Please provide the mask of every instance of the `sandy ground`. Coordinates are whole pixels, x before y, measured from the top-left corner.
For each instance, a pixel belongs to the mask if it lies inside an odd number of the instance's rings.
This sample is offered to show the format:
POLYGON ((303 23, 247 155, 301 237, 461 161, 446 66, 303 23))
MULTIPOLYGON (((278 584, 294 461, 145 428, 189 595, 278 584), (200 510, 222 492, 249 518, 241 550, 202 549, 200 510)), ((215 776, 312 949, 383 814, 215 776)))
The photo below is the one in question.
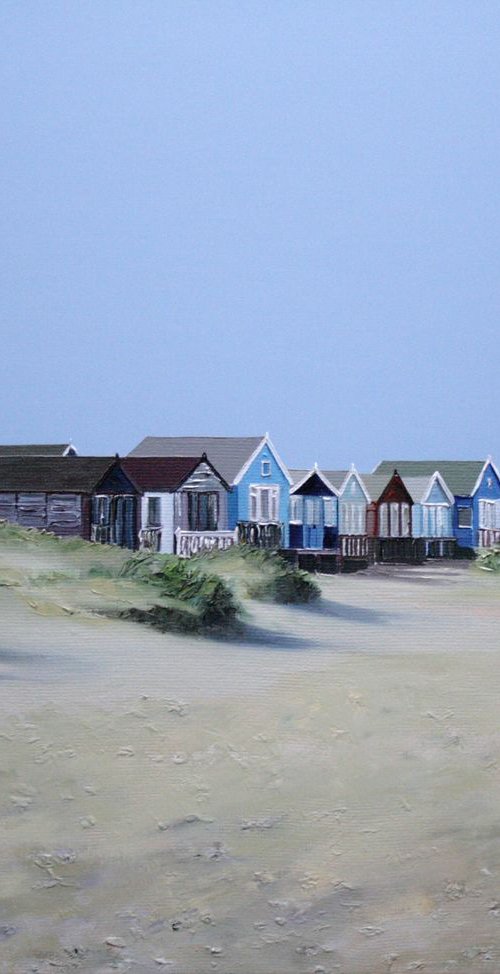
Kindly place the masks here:
POLYGON ((301 609, 253 605, 246 639, 218 641, 163 635, 128 622, 40 615, 24 603, 14 589, 0 588, 0 970, 9 974, 64 972, 145 972, 243 974, 384 974, 500 971, 500 782, 499 659, 500 581, 472 570, 427 567, 324 579, 322 604, 301 609))

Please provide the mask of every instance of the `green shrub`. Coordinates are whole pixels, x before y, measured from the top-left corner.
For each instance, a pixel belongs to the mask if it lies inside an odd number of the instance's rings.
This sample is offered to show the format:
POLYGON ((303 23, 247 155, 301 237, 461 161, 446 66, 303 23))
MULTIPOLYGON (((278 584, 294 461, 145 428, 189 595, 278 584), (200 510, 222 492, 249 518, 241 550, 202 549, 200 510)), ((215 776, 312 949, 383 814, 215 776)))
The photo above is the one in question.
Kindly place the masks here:
POLYGON ((483 550, 477 557, 477 564, 479 568, 487 571, 500 572, 500 547, 483 550))
POLYGON ((298 604, 309 603, 320 598, 320 589, 311 575, 292 566, 275 550, 255 548, 249 545, 239 545, 220 552, 216 551, 198 556, 196 560, 198 564, 209 563, 212 571, 222 570, 229 575, 233 569, 237 575, 243 569, 241 582, 245 596, 250 598, 282 604, 298 604))
POLYGON ((148 609, 142 609, 135 607, 116 613, 120 618, 129 620, 150 626, 163 632, 176 631, 184 633, 198 633, 200 629, 200 621, 194 613, 177 608, 155 605, 148 609))
POLYGON ((316 582, 306 572, 286 566, 286 568, 281 568, 269 576, 254 580, 249 580, 246 585, 248 597, 256 599, 275 602, 281 604, 300 604, 313 602, 320 597, 320 590, 316 582))
POLYGON ((241 608, 227 582, 217 575, 203 571, 195 562, 189 562, 172 555, 160 555, 144 552, 140 552, 128 560, 122 568, 121 576, 156 585, 163 596, 182 600, 186 605, 195 610, 201 628, 227 628, 236 625, 241 608))

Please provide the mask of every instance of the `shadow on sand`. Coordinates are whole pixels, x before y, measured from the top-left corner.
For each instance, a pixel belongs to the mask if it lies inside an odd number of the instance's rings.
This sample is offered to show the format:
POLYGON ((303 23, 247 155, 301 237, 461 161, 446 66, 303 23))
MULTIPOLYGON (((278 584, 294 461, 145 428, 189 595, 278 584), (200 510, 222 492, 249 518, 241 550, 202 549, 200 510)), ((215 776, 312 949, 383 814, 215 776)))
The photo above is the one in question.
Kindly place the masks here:
POLYGON ((301 637, 254 625, 249 623, 242 630, 240 634, 233 634, 221 637, 217 636, 217 641, 223 641, 225 645, 261 648, 273 650, 283 650, 306 651, 316 645, 314 639, 301 637))
POLYGON ((397 618, 397 614, 384 612, 379 610, 346 604, 341 603, 322 598, 318 601, 307 606, 308 611, 313 614, 345 622, 350 622, 358 624, 381 626, 386 625, 397 618))

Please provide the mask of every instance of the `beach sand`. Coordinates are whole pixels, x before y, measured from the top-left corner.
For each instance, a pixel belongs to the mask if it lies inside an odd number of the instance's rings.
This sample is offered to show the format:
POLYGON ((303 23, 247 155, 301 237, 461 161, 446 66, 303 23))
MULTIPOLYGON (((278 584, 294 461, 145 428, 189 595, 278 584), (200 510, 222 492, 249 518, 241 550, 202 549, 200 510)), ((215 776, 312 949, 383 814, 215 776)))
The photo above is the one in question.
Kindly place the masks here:
POLYGON ((7 974, 146 972, 240 974, 399 974, 410 972, 465 974, 500 970, 500 785, 499 656, 500 586, 495 578, 472 569, 434 565, 413 569, 389 569, 322 579, 322 603, 302 608, 251 604, 248 630, 242 639, 217 640, 162 634, 135 624, 104 619, 47 614, 28 605, 14 588, 0 588, 0 969, 7 974))

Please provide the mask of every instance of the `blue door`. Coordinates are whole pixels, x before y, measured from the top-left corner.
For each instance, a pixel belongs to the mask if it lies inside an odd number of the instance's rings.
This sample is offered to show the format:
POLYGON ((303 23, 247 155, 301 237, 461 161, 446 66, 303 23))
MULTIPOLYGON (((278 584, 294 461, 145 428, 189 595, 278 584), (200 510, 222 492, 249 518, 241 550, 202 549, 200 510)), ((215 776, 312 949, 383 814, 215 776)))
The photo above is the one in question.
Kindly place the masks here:
POLYGON ((324 522, 323 515, 323 505, 321 497, 304 497, 304 548, 315 549, 323 549, 324 522))

